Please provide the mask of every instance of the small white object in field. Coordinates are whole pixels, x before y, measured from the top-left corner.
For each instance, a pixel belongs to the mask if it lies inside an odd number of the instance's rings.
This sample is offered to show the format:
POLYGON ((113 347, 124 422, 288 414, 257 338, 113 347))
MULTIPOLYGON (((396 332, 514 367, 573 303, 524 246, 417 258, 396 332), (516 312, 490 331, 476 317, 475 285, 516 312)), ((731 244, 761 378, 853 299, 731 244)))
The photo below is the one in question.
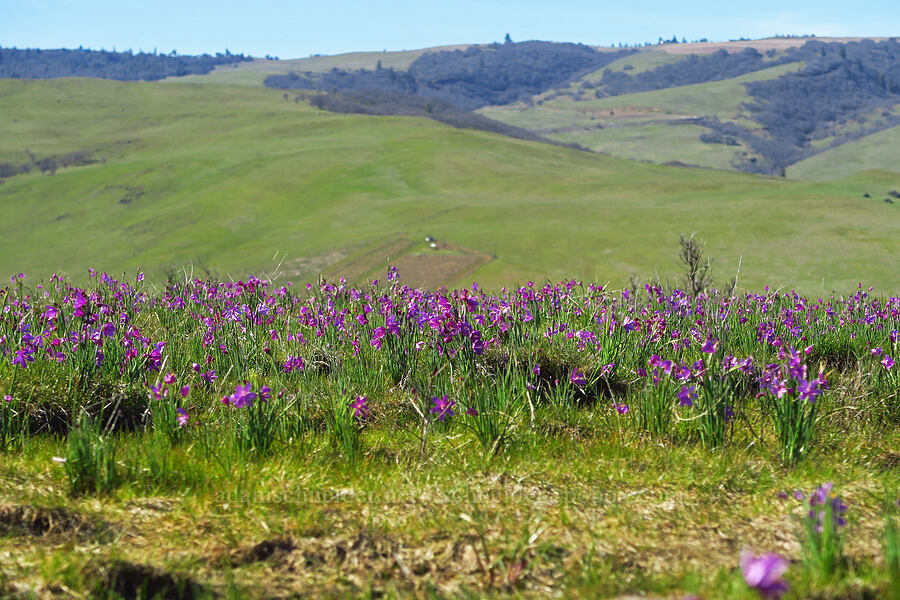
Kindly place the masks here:
POLYGON ((435 249, 437 248, 437 244, 433 242, 429 244, 430 248, 435 249))
POLYGON ((58 463, 66 463, 67 459, 62 457, 54 456, 53 455, 52 460, 52 461, 58 463))

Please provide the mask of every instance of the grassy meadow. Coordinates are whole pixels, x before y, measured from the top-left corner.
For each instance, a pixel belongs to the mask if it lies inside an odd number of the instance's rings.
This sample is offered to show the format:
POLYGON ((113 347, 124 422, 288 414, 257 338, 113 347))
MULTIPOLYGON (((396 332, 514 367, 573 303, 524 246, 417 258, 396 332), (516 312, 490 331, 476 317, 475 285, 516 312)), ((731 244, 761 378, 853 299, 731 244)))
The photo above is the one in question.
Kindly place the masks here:
POLYGON ((686 293, 649 286, 631 293, 570 281, 489 294, 475 288, 436 292, 403 286, 393 270, 360 289, 329 283, 293 290, 259 281, 187 280, 156 291, 143 276, 122 282, 100 273, 83 289, 57 278, 36 288, 20 278, 2 289, 0 392, 0 596, 15 598, 381 598, 682 597, 752 599, 761 597, 740 565, 742 553, 775 553, 787 566, 788 598, 888 598, 900 594, 900 539, 897 535, 898 441, 897 301, 861 290, 847 299, 808 300, 791 293, 744 294, 686 293), (827 518, 806 515, 810 500, 827 518))
POLYGON ((850 290, 860 281, 894 292, 900 281, 890 262, 873 258, 898 252, 896 207, 882 203, 878 196, 900 186, 900 176, 887 171, 863 173, 835 181, 807 182, 647 164, 450 127, 423 119, 331 114, 275 90, 238 86, 72 80, 0 81, 0 161, 26 162, 26 149, 39 158, 82 150, 92 153, 94 164, 8 178, 0 186, 0 271, 7 274, 65 272, 84 282, 88 266, 118 274, 142 268, 156 281, 173 267, 237 277, 260 272, 285 281, 305 282, 319 274, 347 274, 357 282, 376 275, 391 260, 414 254, 437 266, 452 263, 432 285, 471 283, 497 287, 527 280, 573 276, 624 285, 632 275, 643 281, 677 277, 677 236, 697 232, 706 242, 717 275, 724 284, 738 273, 739 285, 751 289, 769 285, 819 294, 850 290), (428 249, 424 236, 436 237, 438 249, 428 249), (450 259, 461 251, 472 260, 450 259))

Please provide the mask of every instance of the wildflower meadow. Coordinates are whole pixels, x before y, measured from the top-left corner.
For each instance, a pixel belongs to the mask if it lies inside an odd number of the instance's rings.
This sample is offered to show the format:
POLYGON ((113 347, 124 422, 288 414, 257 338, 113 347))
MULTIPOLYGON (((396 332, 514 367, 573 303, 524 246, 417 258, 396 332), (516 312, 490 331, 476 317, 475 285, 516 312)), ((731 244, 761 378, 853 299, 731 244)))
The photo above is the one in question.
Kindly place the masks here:
POLYGON ((768 288, 755 292, 684 291, 657 284, 618 289, 574 280, 498 289, 411 289, 391 267, 383 279, 355 287, 342 279, 294 286, 250 278, 240 282, 183 278, 160 282, 95 273, 83 287, 58 276, 37 280, 19 273, 0 292, 0 483, 0 597, 294 597, 312 593, 337 597, 591 597, 808 598, 886 598, 900 595, 899 491, 900 483, 900 300, 864 287, 818 299, 768 288))

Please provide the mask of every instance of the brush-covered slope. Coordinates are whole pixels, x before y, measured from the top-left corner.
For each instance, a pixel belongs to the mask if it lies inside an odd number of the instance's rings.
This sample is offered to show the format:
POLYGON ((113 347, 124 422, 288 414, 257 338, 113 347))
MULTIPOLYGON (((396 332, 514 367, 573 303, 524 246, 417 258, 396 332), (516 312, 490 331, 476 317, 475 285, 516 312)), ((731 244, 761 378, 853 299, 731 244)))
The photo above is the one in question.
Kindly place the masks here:
MULTIPOLYGON (((897 113, 900 91, 900 47, 895 40, 844 40, 833 41, 805 40, 802 46, 767 46, 766 41, 720 44, 715 50, 707 44, 679 44, 645 49, 525 102, 482 108, 482 114, 560 141, 577 143, 595 150, 629 158, 659 162, 675 161, 720 169, 783 174, 788 167, 811 156, 828 153, 846 143, 872 135, 900 122, 897 113)), ((860 166, 862 170, 885 166, 877 160, 860 166)))
POLYGON ((284 278, 302 281, 317 273, 347 272, 359 279, 378 274, 390 258, 432 282, 508 284, 527 278, 586 277, 624 284, 633 272, 642 278, 675 276, 678 234, 695 231, 706 240, 721 279, 731 278, 742 256, 741 285, 788 285, 811 293, 848 289, 863 280, 892 291, 900 290, 900 277, 889 262, 872 259, 900 252, 897 207, 859 198, 863 190, 900 188, 900 177, 885 173, 827 183, 800 183, 747 175, 656 166, 450 127, 424 119, 332 114, 283 98, 281 91, 234 86, 72 80, 0 81, 0 161, 19 162, 29 159, 85 150, 97 162, 42 173, 37 170, 7 178, 0 189, 0 272, 42 275, 61 270, 84 278, 88 266, 118 272, 140 268, 157 277, 168 267, 203 263, 225 275, 271 272, 279 261, 284 278), (427 234, 437 239, 436 250, 421 241, 427 234))

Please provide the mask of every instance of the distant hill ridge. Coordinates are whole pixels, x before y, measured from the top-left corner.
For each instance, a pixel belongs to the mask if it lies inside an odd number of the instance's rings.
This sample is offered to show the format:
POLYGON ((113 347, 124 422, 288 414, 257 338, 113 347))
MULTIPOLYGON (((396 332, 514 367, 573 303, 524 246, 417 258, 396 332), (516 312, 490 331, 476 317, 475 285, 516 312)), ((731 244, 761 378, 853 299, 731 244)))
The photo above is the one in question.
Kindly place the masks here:
POLYGON ((167 77, 209 73, 217 66, 252 60, 249 56, 231 54, 227 51, 213 56, 207 54, 196 56, 170 54, 119 52, 83 49, 32 49, 0 48, 0 78, 37 79, 68 77, 85 77, 110 79, 127 81, 144 80, 150 81, 163 79, 167 77))
POLYGON ((412 94, 447 101, 462 109, 470 110, 489 105, 500 105, 524 99, 567 82, 574 78, 601 67, 636 51, 600 52, 591 47, 579 44, 530 41, 470 47, 464 50, 429 52, 415 59, 406 71, 379 68, 350 71, 336 68, 322 74, 292 72, 286 75, 271 75, 263 82, 268 87, 340 92, 374 90, 393 93, 412 94))

